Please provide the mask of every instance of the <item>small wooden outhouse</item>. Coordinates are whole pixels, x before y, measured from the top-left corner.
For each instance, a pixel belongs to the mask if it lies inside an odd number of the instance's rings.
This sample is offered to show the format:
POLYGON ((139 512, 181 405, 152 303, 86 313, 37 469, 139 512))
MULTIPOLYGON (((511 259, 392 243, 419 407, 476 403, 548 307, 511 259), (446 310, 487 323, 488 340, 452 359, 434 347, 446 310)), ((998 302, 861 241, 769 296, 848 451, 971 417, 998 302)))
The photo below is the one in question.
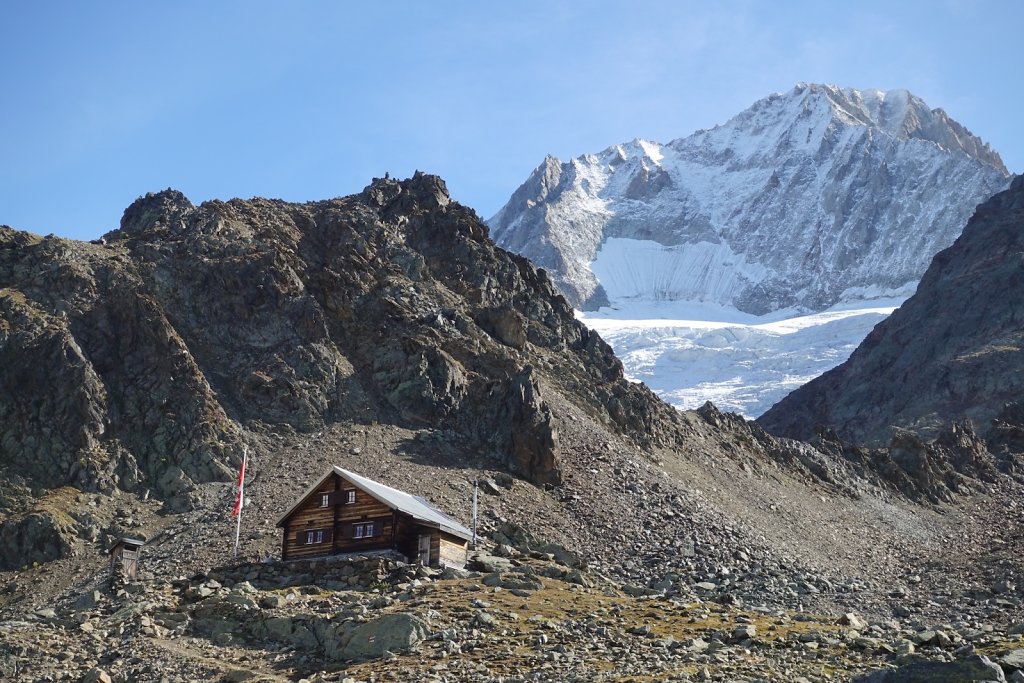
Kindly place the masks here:
POLYGON ((291 560, 380 551, 393 551, 412 561, 433 567, 444 566, 465 567, 469 543, 473 533, 457 521, 440 511, 423 498, 398 490, 334 465, 321 479, 308 489, 278 521, 277 526, 283 529, 282 560, 291 560))
POLYGON ((144 541, 132 538, 122 537, 116 541, 110 550, 112 572, 117 572, 119 567, 124 577, 133 581, 137 579, 139 557, 144 541))

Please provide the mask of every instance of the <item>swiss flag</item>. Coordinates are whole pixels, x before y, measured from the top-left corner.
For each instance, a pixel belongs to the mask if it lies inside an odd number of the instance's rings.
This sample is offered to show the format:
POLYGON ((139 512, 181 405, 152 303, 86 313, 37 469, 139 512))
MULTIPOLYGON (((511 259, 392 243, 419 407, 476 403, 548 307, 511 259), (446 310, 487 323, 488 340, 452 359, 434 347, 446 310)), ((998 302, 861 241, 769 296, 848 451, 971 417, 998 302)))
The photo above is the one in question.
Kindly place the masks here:
POLYGON ((238 479, 237 490, 237 495, 231 516, 235 517, 239 515, 243 506, 244 494, 244 481, 247 462, 247 448, 243 452, 243 459, 238 479))

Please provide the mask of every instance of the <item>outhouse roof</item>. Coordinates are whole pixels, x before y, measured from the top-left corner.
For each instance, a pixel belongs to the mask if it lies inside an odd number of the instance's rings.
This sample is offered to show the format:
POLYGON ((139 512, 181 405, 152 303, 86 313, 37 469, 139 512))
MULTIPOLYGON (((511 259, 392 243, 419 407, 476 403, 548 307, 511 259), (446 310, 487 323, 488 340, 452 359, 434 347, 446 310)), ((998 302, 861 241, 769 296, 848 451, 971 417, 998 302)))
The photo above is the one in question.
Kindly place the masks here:
POLYGON ((113 552, 118 546, 123 545, 134 545, 141 546, 145 545, 145 541, 140 539, 128 537, 122 537, 117 539, 111 547, 109 552, 113 552))

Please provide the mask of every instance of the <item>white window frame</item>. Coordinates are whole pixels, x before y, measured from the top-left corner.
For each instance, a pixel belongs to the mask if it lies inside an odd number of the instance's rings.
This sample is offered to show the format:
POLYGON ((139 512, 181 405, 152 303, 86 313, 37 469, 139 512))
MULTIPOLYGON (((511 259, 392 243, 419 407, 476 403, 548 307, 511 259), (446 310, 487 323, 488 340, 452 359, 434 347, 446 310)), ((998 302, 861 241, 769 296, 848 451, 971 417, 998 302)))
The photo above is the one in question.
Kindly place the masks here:
POLYGON ((346 504, 354 504, 356 501, 356 489, 350 489, 345 491, 346 498, 345 499, 346 504))
POLYGON ((354 524, 354 538, 359 539, 364 537, 364 524, 354 524))
POLYGON ((328 507, 330 502, 330 493, 321 493, 321 507, 328 507))
POLYGON ((354 530, 353 537, 356 539, 370 538, 374 537, 374 530, 375 522, 367 522, 363 523, 358 523, 354 525, 354 530))
POLYGON ((364 538, 370 538, 374 536, 374 528, 375 522, 368 522, 364 524, 364 538))
POLYGON ((324 530, 317 530, 315 533, 315 543, 320 544, 324 542, 324 530))
POLYGON ((324 542, 324 530, 306 530, 305 545, 320 544, 324 542))
POLYGON ((306 533, 306 545, 309 545, 314 543, 313 538, 314 540, 314 531, 310 530, 309 529, 306 533))

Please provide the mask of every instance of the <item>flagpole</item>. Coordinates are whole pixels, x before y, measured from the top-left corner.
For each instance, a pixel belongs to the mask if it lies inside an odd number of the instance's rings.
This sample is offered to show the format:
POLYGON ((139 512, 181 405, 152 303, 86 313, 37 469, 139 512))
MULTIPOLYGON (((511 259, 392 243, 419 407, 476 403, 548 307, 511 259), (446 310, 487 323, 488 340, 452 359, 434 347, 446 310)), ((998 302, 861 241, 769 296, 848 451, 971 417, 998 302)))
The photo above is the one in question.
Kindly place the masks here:
POLYGON ((234 558, 237 559, 238 554, 242 508, 244 508, 244 479, 247 462, 247 446, 243 446, 243 461, 241 467, 238 490, 238 501, 236 506, 237 510, 236 518, 236 529, 234 547, 234 558))
POLYGON ((473 527, 472 531, 473 539, 472 543, 474 551, 477 547, 477 516, 478 482, 478 478, 475 478, 473 484, 472 515, 472 519, 473 527))

